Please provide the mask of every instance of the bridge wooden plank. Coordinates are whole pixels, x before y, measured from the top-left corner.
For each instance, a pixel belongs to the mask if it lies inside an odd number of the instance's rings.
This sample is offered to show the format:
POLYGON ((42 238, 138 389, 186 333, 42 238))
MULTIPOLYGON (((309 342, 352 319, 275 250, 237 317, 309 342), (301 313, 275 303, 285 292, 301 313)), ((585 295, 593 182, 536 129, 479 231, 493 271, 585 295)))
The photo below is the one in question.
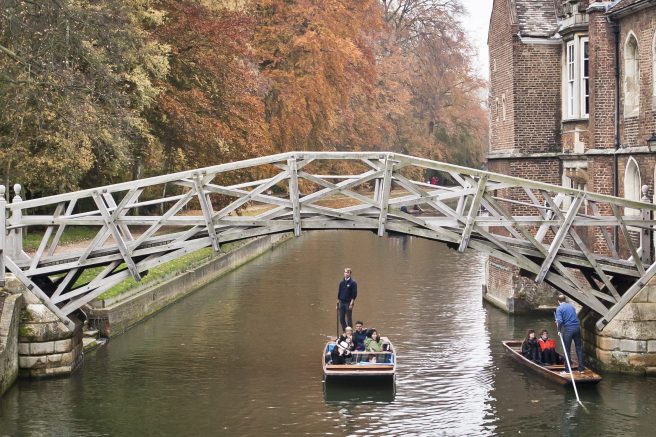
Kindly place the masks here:
POLYGON ((638 281, 637 281, 625 292, 617 303, 611 307, 608 311, 596 324, 597 329, 601 330, 627 305, 656 274, 656 263, 653 263, 645 272, 638 281))
POLYGON ((289 184, 289 195, 292 205, 294 228, 294 235, 298 237, 301 235, 301 226, 300 193, 298 183, 298 171, 296 159, 289 159, 288 162, 289 184))
POLYGON ((203 182, 199 174, 195 174, 193 179, 195 187, 196 194, 200 203, 202 212, 205 222, 207 232, 212 244, 214 251, 218 252, 221 250, 212 218, 213 214, 212 206, 203 188, 203 182))
MULTIPOLYGON (((49 248, 47 256, 52 256, 55 252, 61 237, 65 228, 65 225, 59 225, 52 242, 49 248)), ((73 211, 77 201, 77 199, 74 199, 69 202, 64 215, 66 216, 70 215, 73 211)))
MULTIPOLYGON (((27 273, 28 275, 37 267, 40 260, 47 246, 54 227, 55 226, 48 226, 45 231, 38 248, 36 254, 32 257, 32 261, 27 273)), ((53 213, 53 217, 57 217, 63 212, 64 208, 65 202, 60 202, 53 213)))
MULTIPOLYGON (((610 251, 612 256, 619 259, 619 255, 617 251, 616 246, 613 242, 609 232, 608 231, 605 226, 601 225, 599 227, 610 251)), ((596 202, 590 200, 589 205, 590 205, 594 215, 599 217, 603 217, 596 202)))
POLYGON ((75 323, 67 317, 67 313, 51 302, 49 298, 38 285, 33 282, 13 261, 11 258, 7 257, 5 261, 7 268, 31 291, 64 323, 71 330, 75 330, 75 323))
POLYGON ((465 227, 463 231, 458 251, 463 253, 468 245, 469 241, 480 206, 481 200, 486 189, 487 177, 484 175, 479 179, 477 192, 470 206, 469 213, 467 217, 465 227))
POLYGON ((93 192, 93 198, 102 216, 105 221, 105 225, 113 237, 117 247, 126 263, 127 267, 135 281, 139 282, 141 280, 141 276, 135 264, 115 222, 113 217, 109 214, 103 198, 98 192, 93 192))
POLYGON ((621 232, 624 238, 626 244, 630 251, 632 255, 632 259, 641 275, 645 275, 645 270, 644 265, 631 238, 631 236, 623 219, 619 211, 619 207, 615 204, 611 204, 611 208, 617 220, 620 227, 621 232))
POLYGON ((193 197, 196 193, 196 187, 191 188, 171 207, 160 217, 155 217, 155 223, 154 223, 130 245, 132 251, 137 248, 164 225, 171 225, 168 221, 171 217, 178 213, 193 197))
MULTIPOLYGON (((539 284, 543 281, 547 273, 558 253, 558 251, 569 232, 569 229, 584 199, 584 195, 579 195, 572 203, 569 208, 564 220, 560 227, 551 244, 549 249, 549 253, 543 262, 540 270, 536 278, 535 282, 539 284)), ((548 194, 543 192, 542 194, 551 205, 552 201, 548 194)), ((558 207, 553 202, 552 209, 555 211, 558 207)))
MULTIPOLYGON (((561 276, 569 281, 573 287, 580 290, 593 300, 603 299, 614 303, 616 300, 592 288, 584 287, 562 263, 556 259, 553 264, 555 269, 561 276)), ((550 253, 544 245, 533 237, 525 226, 515 223, 516 230, 511 226, 505 227, 511 234, 515 235, 519 238, 523 237, 534 246, 544 258, 550 253), (517 236, 518 232, 521 235, 517 236)), ((498 204, 494 197, 486 193, 481 201, 487 203, 486 207, 488 211, 493 214, 502 215, 510 221, 514 219, 498 204)), ((597 305, 603 305, 599 301, 597 305)))
MULTIPOLYGON (((239 198, 220 210, 212 216, 212 221, 222 218, 243 205, 252 200, 257 196, 289 177, 289 171, 286 170, 276 175, 263 184, 244 194, 237 195, 239 198)), ((293 209, 293 202, 291 202, 293 209)))
MULTIPOLYGON (((589 250, 572 225, 569 229, 569 234, 573 239, 585 257, 616 301, 620 299, 620 295, 612 283, 610 279, 601 268, 598 264, 593 254, 589 250)), ((557 206, 553 211, 559 220, 567 220, 557 206)))
POLYGON ((383 167, 384 169, 383 180, 380 193, 380 202, 379 207, 380 209, 378 231, 377 230, 378 236, 384 236, 385 230, 385 226, 387 222, 387 218, 389 205, 388 205, 392 183, 392 176, 394 167, 394 163, 388 156, 385 160, 383 167))

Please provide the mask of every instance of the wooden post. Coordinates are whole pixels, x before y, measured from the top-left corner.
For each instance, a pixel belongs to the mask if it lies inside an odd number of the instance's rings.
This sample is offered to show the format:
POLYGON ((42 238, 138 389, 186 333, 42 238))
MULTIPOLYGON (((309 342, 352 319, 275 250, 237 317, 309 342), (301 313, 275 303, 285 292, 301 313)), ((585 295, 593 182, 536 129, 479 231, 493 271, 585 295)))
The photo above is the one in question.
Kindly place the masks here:
POLYGON ((298 177, 297 162, 295 158, 292 158, 287 161, 290 179, 289 180, 289 194, 292 204, 294 228, 294 235, 297 237, 301 235, 301 225, 300 202, 300 193, 298 183, 298 177))
MULTIPOLYGON (((11 230, 8 234, 6 247, 7 251, 6 255, 10 257, 16 261, 22 258, 23 249, 22 232, 22 228, 18 227, 22 220, 22 210, 18 208, 12 209, 11 216, 9 219, 9 224, 16 227, 11 230)), ((21 188, 21 184, 15 184, 13 187, 15 195, 12 200, 12 203, 16 203, 23 200, 20 196, 21 188)))
MULTIPOLYGON (((649 228, 641 228, 641 258, 644 265, 649 265, 652 261, 652 245, 653 231, 649 228)), ((642 185, 642 196, 641 201, 645 203, 651 203, 648 195, 649 187, 646 185, 642 185)), ((642 220, 649 221, 652 217, 651 210, 644 208, 641 212, 642 220)))
POLYGON ((384 175, 383 182, 379 196, 379 204, 380 208, 379 217, 378 236, 384 236, 385 229, 387 221, 388 208, 388 204, 390 196, 393 168, 393 163, 390 156, 386 156, 384 164, 384 175))
POLYGON ((5 285, 5 261, 6 235, 6 206, 5 193, 6 189, 4 185, 0 185, 0 287, 5 285))

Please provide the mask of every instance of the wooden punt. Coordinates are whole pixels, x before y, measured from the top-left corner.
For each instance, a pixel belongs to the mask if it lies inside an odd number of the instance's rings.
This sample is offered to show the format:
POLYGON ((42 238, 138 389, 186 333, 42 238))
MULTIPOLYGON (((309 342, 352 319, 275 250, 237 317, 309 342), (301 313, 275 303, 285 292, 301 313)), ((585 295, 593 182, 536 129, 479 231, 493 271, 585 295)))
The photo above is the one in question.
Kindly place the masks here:
POLYGON ((332 364, 331 359, 330 352, 335 345, 334 341, 327 342, 323 350, 322 364, 325 377, 355 378, 373 378, 371 377, 383 378, 387 377, 391 378, 395 376, 397 362, 395 349, 390 340, 386 337, 381 337, 384 344, 389 344, 389 350, 384 352, 353 352, 353 359, 352 363, 346 364, 332 364), (376 357, 376 362, 372 362, 372 357, 376 357))
MULTIPOLYGON (((522 341, 513 340, 509 341, 502 341, 503 345, 514 360, 536 372, 546 378, 561 385, 571 385, 571 377, 569 373, 566 373, 566 367, 564 364, 560 365, 548 365, 542 366, 524 357, 521 353, 521 347, 522 341)), ((591 370, 586 368, 582 374, 575 370, 574 374, 575 385, 596 384, 602 380, 601 376, 591 370)), ((573 367, 576 369, 578 364, 574 360, 573 367)))

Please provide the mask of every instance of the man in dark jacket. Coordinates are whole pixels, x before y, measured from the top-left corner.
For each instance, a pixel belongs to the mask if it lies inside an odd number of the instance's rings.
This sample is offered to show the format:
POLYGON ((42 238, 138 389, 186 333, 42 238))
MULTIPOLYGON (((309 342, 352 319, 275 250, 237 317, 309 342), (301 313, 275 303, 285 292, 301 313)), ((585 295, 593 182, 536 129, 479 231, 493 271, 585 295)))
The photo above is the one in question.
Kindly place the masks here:
POLYGON ((351 277, 351 268, 344 268, 344 278, 340 283, 338 288, 337 303, 337 309, 339 313, 339 318, 342 328, 344 332, 347 326, 352 326, 352 311, 357 294, 357 283, 351 277))

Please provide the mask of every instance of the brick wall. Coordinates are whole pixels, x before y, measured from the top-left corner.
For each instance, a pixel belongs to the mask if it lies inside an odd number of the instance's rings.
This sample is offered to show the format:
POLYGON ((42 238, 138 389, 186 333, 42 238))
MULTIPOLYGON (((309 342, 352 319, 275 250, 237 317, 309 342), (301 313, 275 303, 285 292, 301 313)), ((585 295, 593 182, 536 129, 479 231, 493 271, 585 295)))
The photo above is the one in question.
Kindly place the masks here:
POLYGON ((490 116, 490 151, 496 151, 513 148, 515 128, 514 115, 513 70, 513 40, 517 37, 513 35, 519 30, 511 22, 511 14, 508 8, 509 1, 494 1, 490 25, 488 44, 489 44, 490 82, 489 100, 490 116), (502 112, 502 103, 505 99, 506 114, 505 121, 502 112))
POLYGON ((561 99, 561 44, 527 44, 516 41, 514 53, 514 106, 515 126, 521 127, 515 131, 514 140, 514 146, 523 153, 559 152, 562 148, 560 143, 561 99))
POLYGON ((646 140, 656 128, 656 114, 653 93, 653 44, 656 31, 656 8, 652 7, 635 14, 626 17, 620 20, 620 61, 622 76, 620 83, 620 115, 620 132, 622 145, 630 146, 646 146, 646 140), (640 89, 639 112, 638 117, 624 117, 624 91, 623 87, 624 61, 625 44, 630 33, 635 35, 638 43, 639 55, 640 89))
POLYGON ((595 148, 613 148, 615 141, 615 104, 614 35, 604 13, 596 11, 589 14, 589 26, 590 104, 590 136, 592 140, 590 147, 595 148))

